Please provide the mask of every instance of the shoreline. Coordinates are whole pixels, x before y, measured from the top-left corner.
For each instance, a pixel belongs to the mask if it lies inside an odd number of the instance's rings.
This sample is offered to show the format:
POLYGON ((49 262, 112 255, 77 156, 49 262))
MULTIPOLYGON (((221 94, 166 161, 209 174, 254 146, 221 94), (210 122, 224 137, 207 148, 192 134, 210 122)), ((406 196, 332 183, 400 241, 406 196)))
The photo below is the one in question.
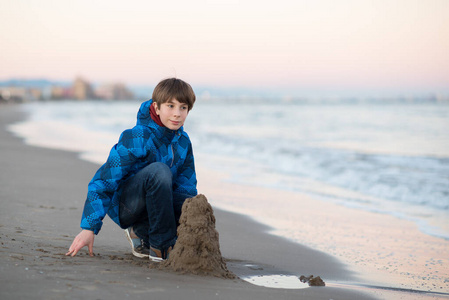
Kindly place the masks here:
POLYGON ((277 224, 269 232, 278 236, 289 237, 288 239, 295 242, 329 254, 343 262, 352 270, 360 274, 363 283, 368 282, 372 285, 388 288, 411 290, 419 292, 432 292, 449 294, 449 240, 424 233, 414 221, 400 218, 390 214, 379 213, 320 199, 303 193, 250 184, 238 184, 238 189, 233 188, 235 184, 231 175, 224 171, 212 171, 208 168, 202 169, 201 164, 197 171, 199 175, 213 179, 206 186, 198 185, 206 189, 207 193, 217 196, 217 205, 222 208, 246 215, 263 224, 277 224), (297 211, 296 218, 282 219, 276 218, 277 211, 282 216, 288 215, 282 210, 297 211), (245 200, 251 197, 251 203, 260 202, 262 208, 245 206, 245 200), (225 201, 224 198, 232 198, 233 202, 225 201), (299 228, 301 233, 292 229, 292 227, 299 228))
MULTIPOLYGON (((294 209, 302 209, 295 220, 270 220, 282 225, 280 230, 272 228, 267 232, 279 236, 291 236, 289 240, 328 254, 342 263, 359 278, 355 281, 341 277, 335 278, 335 284, 369 286, 386 290, 408 291, 423 294, 436 294, 449 297, 449 272, 446 267, 449 263, 449 241, 422 233, 414 222, 400 219, 389 215, 375 213, 356 209, 316 199, 303 194, 255 186, 240 185, 238 189, 232 188, 235 184, 227 182, 227 174, 218 172, 214 173, 209 170, 204 172, 211 180, 206 190, 208 194, 223 195, 243 201, 248 197, 260 197, 259 201, 273 201, 277 199, 288 199, 298 205, 294 209), (302 229, 300 237, 293 231, 288 228, 294 225, 302 229)), ((249 212, 248 208, 243 208, 239 213, 247 211, 246 215, 251 216, 255 221, 265 223, 270 222, 262 219, 276 213, 274 205, 266 215, 258 216, 264 212, 253 207, 254 212, 249 212)), ((200 168, 198 179, 203 172, 200 168)))
MULTIPOLYGON (((447 211, 431 203, 444 185, 444 161, 433 162, 441 167, 439 179, 433 183, 434 177, 421 177, 429 183, 421 188, 430 192, 430 186, 436 186, 436 190, 430 193, 418 193, 426 205, 416 204, 416 199, 404 199, 410 193, 403 181, 396 188, 393 183, 400 178, 391 179, 390 189, 385 190, 380 197, 362 190, 358 192, 344 187, 348 185, 367 186, 375 174, 385 176, 388 170, 409 170, 420 169, 416 161, 411 161, 409 166, 401 159, 408 160, 407 156, 399 159, 396 152, 391 153, 391 166, 384 158, 368 155, 367 161, 383 160, 378 169, 388 169, 370 174, 366 171, 368 179, 353 181, 350 176, 346 179, 346 183, 328 184, 326 180, 314 179, 317 169, 312 162, 311 174, 295 176, 297 172, 291 173, 273 168, 273 162, 257 159, 253 159, 217 149, 212 149, 218 145, 212 140, 212 146, 208 146, 207 128, 200 129, 201 115, 209 110, 210 106, 204 104, 204 111, 199 110, 197 116, 191 115, 192 124, 187 124, 187 129, 192 136, 197 162, 211 169, 224 170, 233 176, 229 179, 239 185, 252 185, 290 191, 307 195, 313 199, 319 199, 371 212, 391 215, 398 218, 415 222, 423 233, 449 241, 449 224, 446 220, 448 215, 447 211), (385 193, 397 193, 401 186, 403 195, 395 195, 403 200, 394 201, 385 193)), ((129 120, 134 120, 135 104, 118 103, 111 106, 90 101, 83 103, 65 102, 59 103, 34 103, 22 105, 23 110, 30 114, 28 119, 8 127, 16 135, 24 138, 26 144, 62 150, 81 151, 80 158, 95 163, 102 164, 123 128, 131 128, 134 124, 129 120), (110 120, 111 126, 95 118, 87 122, 83 115, 90 115, 96 108, 101 115, 114 112, 115 118, 110 120)), ((351 173, 350 155, 346 153, 346 163, 340 162, 343 174, 351 173)), ((380 183, 373 182, 376 191, 386 184, 382 179, 380 183)), ((301 168, 302 163, 291 158, 290 163, 301 168)), ((363 151, 355 156, 357 161, 369 152, 363 151)), ((279 157, 279 163, 285 167, 286 158, 279 157)), ((308 156, 309 150, 302 151, 300 156, 308 156)), ((406 181, 407 171, 400 180, 406 181)), ((425 154, 422 159, 433 159, 425 154)), ((338 154, 332 161, 339 161, 338 154)), ((335 169, 331 162, 329 169, 335 169)), ((222 123, 219 128, 226 130, 222 123)), ((380 141, 375 148, 382 146, 380 141)), ((413 181, 418 178, 412 176, 413 181)))
MULTIPOLYGON (((346 183, 328 184, 326 180, 314 179, 317 169, 312 162, 311 174, 299 176, 274 168, 272 162, 267 165, 266 160, 248 158, 245 154, 237 159, 233 153, 212 148, 217 147, 216 140, 210 148, 206 139, 208 128, 200 129, 201 116, 211 108, 204 104, 204 110, 199 110, 197 116, 191 115, 192 123, 186 126, 192 136, 197 162, 211 169, 224 170, 233 176, 229 179, 239 185, 252 185, 290 191, 306 195, 313 199, 318 199, 366 211, 390 215, 397 218, 416 223, 422 233, 449 240, 449 226, 447 210, 435 205, 434 198, 444 187, 444 161, 433 161, 441 167, 439 178, 422 176, 422 180, 427 182, 418 194, 426 204, 415 204, 416 199, 403 198, 410 192, 404 184, 407 174, 401 179, 396 175, 396 179, 391 178, 390 189, 385 190, 380 197, 362 190, 358 192, 344 187, 348 185, 369 186, 374 174, 385 176, 387 171, 380 171, 370 175, 367 170, 367 180, 352 180, 350 175, 346 183), (402 200, 394 201, 386 194, 397 193, 401 186, 403 196, 398 195, 402 200), (395 180, 404 180, 395 187, 395 180), (432 191, 425 194, 421 191, 432 191), (435 190, 429 188, 436 185, 435 190)), ((134 124, 135 104, 116 103, 112 107, 90 101, 85 103, 64 102, 52 103, 29 103, 21 106, 29 115, 29 119, 7 127, 16 135, 24 138, 26 144, 55 149, 81 152, 80 158, 95 163, 102 164, 123 128, 131 128, 134 124), (99 113, 108 115, 114 111, 115 118, 110 120, 111 126, 95 118, 87 122, 83 115, 88 115, 97 108, 99 113)), ((396 151, 391 153, 391 165, 381 157, 371 156, 365 150, 355 156, 357 160, 365 154, 368 161, 383 160, 378 169, 413 170, 417 167, 420 172, 416 161, 410 161, 410 166, 401 159, 408 160, 407 156, 398 159, 396 151)), ((342 173, 351 173, 350 157, 342 158, 348 163, 341 163, 342 173)), ((427 159, 434 160, 431 156, 423 155, 423 164, 429 167, 427 159)), ((375 191, 386 183, 382 179, 379 186, 373 181, 375 191)), ((299 167, 303 164, 293 159, 289 162, 299 167)), ((279 156, 281 165, 285 165, 286 159, 279 156)), ((226 129, 222 124, 218 127, 232 132, 233 128, 226 129)), ((374 148, 381 147, 383 143, 379 141, 374 148)), ((307 157, 308 149, 300 154, 307 157)), ((412 176, 411 183, 418 178, 412 176)), ((332 161, 339 160, 337 155, 332 161)), ((330 169, 335 169, 331 162, 330 169)), ((432 170, 427 170, 434 175, 432 170)))
MULTIPOLYGON (((8 172, 2 176, 1 198, 9 200, 2 211, 1 259, 4 263, 2 269, 2 299, 20 295, 32 295, 36 298, 44 298, 32 293, 32 289, 46 284, 50 288, 44 292, 46 296, 63 295, 83 295, 88 292, 103 297, 105 292, 95 286, 93 281, 108 288, 112 282, 119 282, 110 297, 123 295, 124 290, 134 296, 132 286, 127 277, 128 271, 138 283, 140 293, 150 292, 157 293, 163 297, 186 295, 188 299, 207 298, 214 296, 267 299, 280 296, 285 299, 321 299, 327 297, 334 299, 373 299, 373 295, 381 298, 391 296, 394 292, 351 285, 345 286, 331 285, 324 288, 310 288, 299 290, 271 289, 249 284, 240 280, 230 281, 143 269, 134 267, 142 263, 130 255, 127 243, 120 228, 106 218, 103 229, 95 241, 94 250, 98 255, 93 259, 83 256, 70 259, 61 255, 79 231, 79 221, 88 181, 99 166, 79 160, 76 153, 24 145, 20 139, 5 131, 6 124, 18 121, 26 116, 16 108, 1 106, 0 111, 0 120, 2 147, 2 165, 7 167, 8 172), (29 288, 21 288, 20 278, 26 278, 25 282, 30 283, 29 288), (97 279, 96 273, 101 273, 108 281, 97 279), (60 201, 67 196, 71 201, 60 201), (150 289, 145 285, 151 280, 150 289), (69 169, 73 174, 66 174, 69 169), (58 238, 53 237, 58 231, 58 238), (66 227, 60 226, 69 223, 66 227)), ((231 269, 238 270, 244 261, 264 266, 266 272, 279 272, 308 275, 312 272, 328 281, 358 282, 356 273, 332 256, 313 249, 267 233, 270 228, 241 215, 214 208, 220 239, 221 250, 231 269)), ((200 192, 206 195, 213 206, 214 198, 226 196, 231 197, 237 193, 251 192, 245 187, 227 183, 217 180, 221 176, 199 166, 199 172, 202 183, 200 192)), ((409 290, 399 292, 403 296, 409 290)), ((255 188, 260 197, 260 188, 255 188)), ((432 295, 423 293, 423 298, 432 295)))

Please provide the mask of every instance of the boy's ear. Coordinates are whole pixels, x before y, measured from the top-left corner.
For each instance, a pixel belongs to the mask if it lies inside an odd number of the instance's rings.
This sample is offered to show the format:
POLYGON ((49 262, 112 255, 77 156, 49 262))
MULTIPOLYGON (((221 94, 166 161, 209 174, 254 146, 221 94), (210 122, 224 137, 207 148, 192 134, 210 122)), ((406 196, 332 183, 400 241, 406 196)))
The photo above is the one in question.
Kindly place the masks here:
POLYGON ((157 115, 159 115, 159 110, 158 106, 156 102, 153 102, 152 104, 154 108, 157 115))

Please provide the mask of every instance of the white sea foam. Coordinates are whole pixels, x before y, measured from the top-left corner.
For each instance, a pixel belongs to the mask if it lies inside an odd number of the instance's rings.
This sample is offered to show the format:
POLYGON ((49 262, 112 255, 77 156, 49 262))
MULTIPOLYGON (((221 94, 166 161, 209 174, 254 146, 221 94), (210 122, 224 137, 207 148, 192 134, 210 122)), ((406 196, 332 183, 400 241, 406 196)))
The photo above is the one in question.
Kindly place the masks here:
POLYGON ((292 289, 300 289, 309 288, 308 284, 301 282, 297 276, 291 275, 259 275, 255 276, 244 276, 240 278, 252 284, 271 288, 292 289))

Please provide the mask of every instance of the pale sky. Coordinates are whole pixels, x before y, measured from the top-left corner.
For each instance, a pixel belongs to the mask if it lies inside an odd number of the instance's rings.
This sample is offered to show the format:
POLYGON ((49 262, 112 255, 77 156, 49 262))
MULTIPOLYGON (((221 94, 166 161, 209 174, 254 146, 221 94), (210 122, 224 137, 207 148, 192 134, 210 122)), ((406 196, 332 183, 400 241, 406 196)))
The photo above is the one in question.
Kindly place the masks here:
POLYGON ((12 78, 47 78, 53 80, 70 80, 79 75, 95 82, 119 81, 134 85, 153 85, 163 78, 174 76, 184 79, 194 86, 241 87, 283 89, 287 91, 358 91, 373 92, 384 91, 449 93, 449 0, 310 0, 244 1, 230 0, 216 1, 194 0, 185 1, 85 0, 70 1, 60 0, 0 0, 0 80, 12 78))

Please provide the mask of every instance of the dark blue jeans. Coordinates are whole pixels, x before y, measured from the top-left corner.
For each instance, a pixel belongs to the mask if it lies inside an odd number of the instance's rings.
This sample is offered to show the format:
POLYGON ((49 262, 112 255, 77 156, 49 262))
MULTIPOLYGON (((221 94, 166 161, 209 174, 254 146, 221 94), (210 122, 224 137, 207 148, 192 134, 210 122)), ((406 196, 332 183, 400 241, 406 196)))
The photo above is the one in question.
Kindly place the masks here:
POLYGON ((167 164, 156 162, 145 167, 125 182, 123 188, 120 200, 120 207, 119 211, 120 223, 123 228, 133 227, 134 233, 148 245, 161 250, 165 250, 174 245, 177 237, 177 228, 179 221, 182 206, 186 198, 190 197, 189 195, 176 193, 173 192, 172 174, 167 164))

